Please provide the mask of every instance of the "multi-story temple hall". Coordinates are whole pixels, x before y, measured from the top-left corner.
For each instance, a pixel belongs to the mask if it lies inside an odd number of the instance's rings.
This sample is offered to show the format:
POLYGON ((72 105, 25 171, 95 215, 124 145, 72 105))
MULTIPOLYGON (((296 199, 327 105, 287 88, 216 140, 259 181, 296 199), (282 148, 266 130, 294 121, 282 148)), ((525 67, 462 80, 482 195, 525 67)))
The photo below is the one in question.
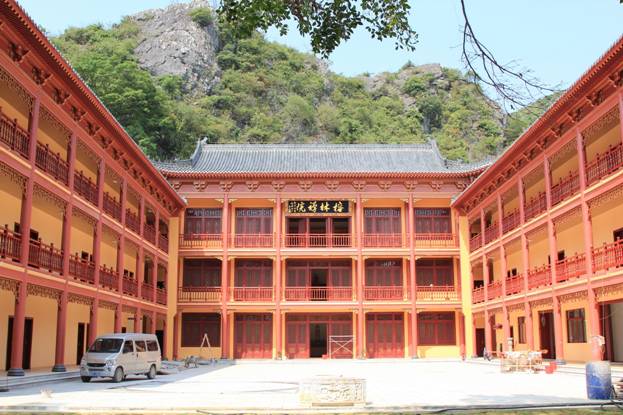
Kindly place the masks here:
POLYGON ((62 370, 78 363, 89 344, 99 334, 128 331, 157 333, 165 357, 178 359, 190 355, 235 359, 474 357, 486 350, 541 350, 547 358, 580 362, 602 357, 590 344, 593 336, 605 337, 605 358, 623 363, 623 38, 619 40, 516 141, 494 162, 469 165, 443 159, 434 143, 406 145, 215 145, 200 141, 190 160, 153 164, 14 0, 0 0, 0 305, 0 369, 19 376, 27 369, 62 370))

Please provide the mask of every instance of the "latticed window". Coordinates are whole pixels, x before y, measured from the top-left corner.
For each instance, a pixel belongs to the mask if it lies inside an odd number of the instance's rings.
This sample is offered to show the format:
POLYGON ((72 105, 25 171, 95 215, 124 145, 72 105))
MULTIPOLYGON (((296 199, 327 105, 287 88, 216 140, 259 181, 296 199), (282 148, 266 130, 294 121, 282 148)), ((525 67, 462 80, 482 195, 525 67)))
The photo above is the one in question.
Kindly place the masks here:
POLYGON ((182 313, 182 326, 181 347, 200 347, 203 339, 206 333, 211 347, 220 347, 220 334, 221 322, 220 315, 215 313, 182 313))
POLYGON ((238 208, 236 211, 236 234, 240 235, 247 234, 268 234, 272 233, 272 224, 273 208, 238 208))
POLYGON ((418 286, 427 286, 431 285, 436 286, 454 286, 453 264, 451 259, 421 259, 416 261, 416 280, 418 286))
POLYGON ((364 230, 366 234, 397 234, 401 233, 401 212, 400 208, 364 208, 364 230))
POLYGON ((586 343, 585 313, 584 309, 575 309, 566 311, 567 325, 567 333, 568 343, 586 343))
POLYGON ((526 329, 525 318, 524 316, 520 316, 519 318, 518 316, 518 343, 523 344, 527 343, 526 338, 526 329))
POLYGON ((199 287, 204 286, 213 287, 217 287, 221 285, 221 261, 214 259, 184 259, 183 268, 183 286, 188 287, 199 287))
POLYGON ((350 261, 306 261, 295 260, 287 262, 286 282, 286 286, 291 287, 302 287, 309 286, 312 282, 312 270, 321 270, 326 271, 327 279, 327 286, 340 287, 350 287, 352 279, 351 265, 350 261))
POLYGON ((272 260, 237 260, 235 266, 235 287, 272 287, 272 260))
POLYGON ((455 314, 452 312, 424 312, 418 314, 418 343, 422 345, 456 345, 455 332, 455 314))
POLYGON ((449 208, 415 208, 415 233, 451 233, 451 217, 449 208))
POLYGON ((402 286, 402 265, 400 260, 370 260, 366 262, 365 276, 366 282, 366 286, 402 286))
POLYGON ((185 210, 184 229, 184 234, 221 234, 221 225, 222 209, 218 208, 191 208, 185 210))

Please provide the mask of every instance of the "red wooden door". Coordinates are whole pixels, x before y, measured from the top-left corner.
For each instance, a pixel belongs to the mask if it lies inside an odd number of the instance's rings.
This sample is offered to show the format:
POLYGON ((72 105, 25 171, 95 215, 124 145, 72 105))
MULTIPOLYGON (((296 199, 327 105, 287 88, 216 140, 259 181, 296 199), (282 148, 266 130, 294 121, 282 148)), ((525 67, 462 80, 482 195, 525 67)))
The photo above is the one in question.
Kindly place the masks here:
POLYGON ((309 358, 309 340, 308 336, 309 328, 308 322, 305 318, 304 320, 286 321, 286 354, 289 359, 296 358, 309 358))
POLYGON ((272 316, 269 314, 236 314, 234 325, 234 358, 272 358, 272 316))
POLYGON ((404 332, 403 315, 399 313, 370 313, 366 315, 366 348, 368 357, 372 358, 391 357, 404 357, 404 332))

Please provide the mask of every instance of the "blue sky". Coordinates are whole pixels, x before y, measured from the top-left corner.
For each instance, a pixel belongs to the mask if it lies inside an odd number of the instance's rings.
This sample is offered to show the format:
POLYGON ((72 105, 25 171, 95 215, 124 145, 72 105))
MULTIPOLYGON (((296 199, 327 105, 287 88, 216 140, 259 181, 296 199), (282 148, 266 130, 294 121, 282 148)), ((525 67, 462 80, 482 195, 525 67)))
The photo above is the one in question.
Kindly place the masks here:
MULTIPOLYGON (((547 84, 567 86, 580 76, 603 52, 623 34, 623 7, 618 0, 497 0, 468 0, 467 5, 472 25, 477 34, 502 62, 513 60, 533 71, 534 75, 547 84)), ((459 0, 413 0, 411 21, 419 34, 419 42, 415 52, 395 51, 392 40, 381 42, 370 39, 364 30, 355 33, 353 38, 339 47, 330 58, 332 71, 348 75, 398 70, 408 59, 417 64, 438 62, 447 67, 462 68, 460 60, 461 22, 459 0)), ((97 22, 109 24, 119 21, 122 16, 151 8, 160 8, 177 1, 165 0, 20 0, 22 5, 35 21, 52 34, 57 34, 70 26, 81 26, 97 22)), ((269 31, 268 37, 304 51, 310 51, 309 44, 294 32, 281 39, 274 31, 269 31)))

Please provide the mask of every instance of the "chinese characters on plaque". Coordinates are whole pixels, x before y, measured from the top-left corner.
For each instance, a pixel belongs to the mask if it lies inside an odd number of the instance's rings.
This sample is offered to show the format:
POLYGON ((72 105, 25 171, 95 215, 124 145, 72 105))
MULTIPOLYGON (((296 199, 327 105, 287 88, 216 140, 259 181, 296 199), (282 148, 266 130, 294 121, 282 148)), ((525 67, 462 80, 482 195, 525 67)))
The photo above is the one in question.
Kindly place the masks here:
POLYGON ((323 200, 303 201, 293 200, 287 202, 287 214, 301 214, 324 215, 334 215, 349 214, 349 201, 341 200, 323 200))

